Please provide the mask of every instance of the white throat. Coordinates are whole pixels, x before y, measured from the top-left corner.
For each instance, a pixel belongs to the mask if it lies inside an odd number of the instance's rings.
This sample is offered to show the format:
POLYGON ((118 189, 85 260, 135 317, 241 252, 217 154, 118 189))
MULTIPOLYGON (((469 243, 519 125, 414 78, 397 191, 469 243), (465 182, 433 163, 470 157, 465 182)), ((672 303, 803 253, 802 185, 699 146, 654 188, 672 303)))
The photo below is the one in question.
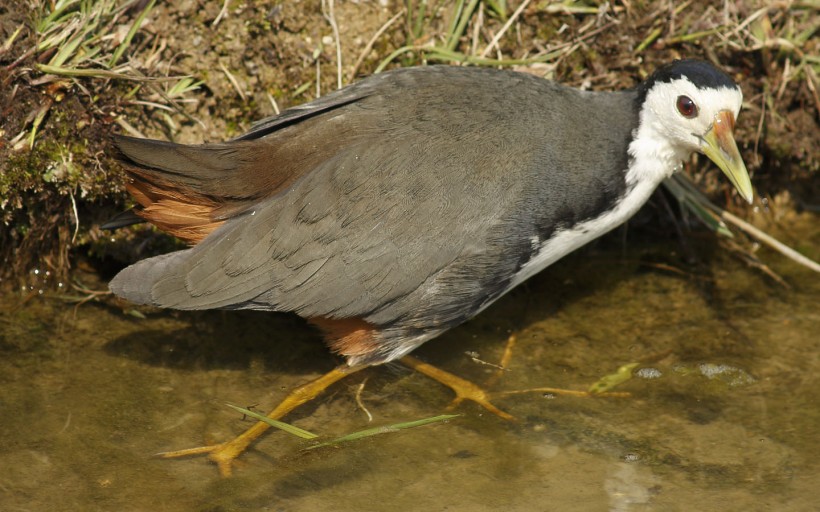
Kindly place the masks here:
POLYGON ((628 150, 630 162, 626 175, 627 188, 639 183, 651 183, 653 190, 664 180, 679 170, 683 161, 692 151, 680 146, 675 147, 670 144, 668 138, 663 135, 662 121, 648 109, 644 109, 641 114, 638 128, 633 133, 633 140, 630 144, 628 150))

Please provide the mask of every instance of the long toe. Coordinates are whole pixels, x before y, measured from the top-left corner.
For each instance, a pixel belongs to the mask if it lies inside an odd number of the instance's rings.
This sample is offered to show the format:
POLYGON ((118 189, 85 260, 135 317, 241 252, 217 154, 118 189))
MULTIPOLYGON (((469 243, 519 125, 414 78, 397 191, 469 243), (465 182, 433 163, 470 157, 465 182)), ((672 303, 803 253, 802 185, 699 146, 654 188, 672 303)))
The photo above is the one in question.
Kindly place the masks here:
POLYGON ((411 356, 404 356, 400 361, 411 368, 437 381, 453 390, 456 395, 456 397, 452 404, 454 406, 465 400, 469 400, 475 402, 494 414, 506 420, 510 421, 515 420, 513 416, 499 409, 490 402, 488 394, 479 386, 472 382, 452 374, 434 366, 423 362, 411 356))

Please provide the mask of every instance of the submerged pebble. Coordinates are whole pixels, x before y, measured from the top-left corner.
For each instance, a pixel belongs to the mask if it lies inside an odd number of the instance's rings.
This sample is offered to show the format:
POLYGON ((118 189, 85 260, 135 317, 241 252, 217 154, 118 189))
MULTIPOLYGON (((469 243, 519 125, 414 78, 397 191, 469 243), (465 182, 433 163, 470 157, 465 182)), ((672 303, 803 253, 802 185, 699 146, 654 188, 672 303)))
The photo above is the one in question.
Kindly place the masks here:
POLYGON ((637 377, 645 379, 655 379, 660 378, 663 374, 659 369, 651 367, 644 368, 640 368, 633 374, 637 377))
POLYGON ((719 380, 731 386, 737 386, 750 384, 756 381, 753 377, 743 370, 729 365, 723 364, 702 363, 697 367, 702 375, 711 380, 719 380))

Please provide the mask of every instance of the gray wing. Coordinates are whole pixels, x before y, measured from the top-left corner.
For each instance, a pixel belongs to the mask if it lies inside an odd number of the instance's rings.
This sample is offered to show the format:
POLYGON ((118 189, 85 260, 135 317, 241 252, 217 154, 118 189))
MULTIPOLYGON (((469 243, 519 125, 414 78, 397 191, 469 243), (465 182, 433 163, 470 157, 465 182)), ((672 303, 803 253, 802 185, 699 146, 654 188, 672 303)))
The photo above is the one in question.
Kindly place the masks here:
MULTIPOLYGON (((446 80, 436 79, 435 74, 408 71, 375 77, 386 82, 376 93, 333 114, 362 131, 283 193, 260 202, 241 216, 232 218, 192 249, 142 261, 120 273, 110 286, 115 293, 139 302, 181 309, 238 308, 292 311, 306 317, 361 317, 379 326, 400 322, 409 327, 449 326, 469 318, 489 298, 503 293, 511 275, 528 259, 533 249, 533 236, 590 215, 575 208, 559 195, 574 187, 593 189, 589 166, 577 170, 559 156, 564 145, 579 151, 576 128, 562 123, 587 102, 576 92, 527 75, 442 68, 446 80), (543 128, 546 115, 552 123, 562 129, 543 128), (511 120, 509 108, 521 113, 511 120), (475 96, 487 100, 476 106, 475 96), (477 83, 474 73, 485 73, 477 83)), ((606 125, 593 120, 584 125, 624 152, 624 134, 610 132, 606 125)), ((592 167, 614 163, 592 158, 592 167)))

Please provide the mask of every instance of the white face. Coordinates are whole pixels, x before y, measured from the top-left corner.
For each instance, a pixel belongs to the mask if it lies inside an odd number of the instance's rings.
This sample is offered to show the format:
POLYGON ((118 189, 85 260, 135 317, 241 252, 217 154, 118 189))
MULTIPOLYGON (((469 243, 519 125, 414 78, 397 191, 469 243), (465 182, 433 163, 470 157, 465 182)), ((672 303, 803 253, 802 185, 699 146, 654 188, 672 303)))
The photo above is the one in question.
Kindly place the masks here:
POLYGON ((644 104, 644 108, 655 131, 669 140, 671 144, 686 152, 701 151, 701 137, 705 135, 720 111, 730 111, 736 120, 740 110, 742 101, 742 91, 738 88, 700 88, 684 77, 668 82, 656 83, 648 92, 644 104))

